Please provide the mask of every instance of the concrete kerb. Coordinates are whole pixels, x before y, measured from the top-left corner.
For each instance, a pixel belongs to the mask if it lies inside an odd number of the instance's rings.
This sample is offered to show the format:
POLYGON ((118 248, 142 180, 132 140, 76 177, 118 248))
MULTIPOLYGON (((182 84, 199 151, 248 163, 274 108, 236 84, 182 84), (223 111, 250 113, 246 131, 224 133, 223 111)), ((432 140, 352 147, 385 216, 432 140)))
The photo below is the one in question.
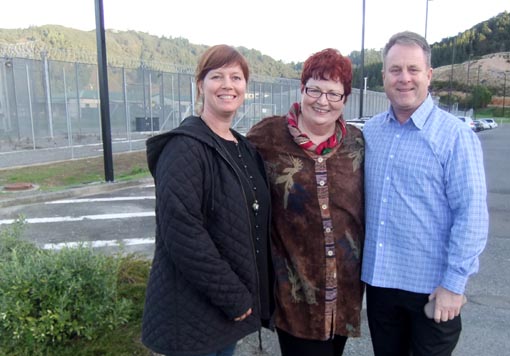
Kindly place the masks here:
POLYGON ((153 178, 143 178, 141 179, 131 180, 116 182, 102 182, 92 183, 86 186, 70 187, 62 190, 49 192, 43 192, 38 190, 34 190, 10 192, 0 192, 0 208, 8 207, 11 206, 24 205, 49 201, 90 195, 132 187, 139 185, 153 183, 153 178))

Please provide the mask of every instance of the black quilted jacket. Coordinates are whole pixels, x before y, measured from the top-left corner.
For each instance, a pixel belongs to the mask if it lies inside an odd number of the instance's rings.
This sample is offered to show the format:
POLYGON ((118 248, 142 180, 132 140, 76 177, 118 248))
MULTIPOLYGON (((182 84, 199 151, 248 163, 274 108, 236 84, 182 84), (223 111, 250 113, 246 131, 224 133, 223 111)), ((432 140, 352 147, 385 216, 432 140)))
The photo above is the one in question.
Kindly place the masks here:
MULTIPOLYGON (((155 352, 167 355, 193 355, 210 353, 235 342, 248 334, 260 329, 258 289, 258 277, 250 225, 249 212, 239 180, 232 167, 235 162, 229 162, 218 139, 200 118, 192 116, 186 119, 179 128, 147 140, 147 152, 148 164, 156 184, 156 247, 150 277, 147 288, 142 331, 142 342, 155 352), (243 321, 234 323, 233 319, 245 313, 250 308, 254 309, 252 315, 243 321)), ((254 149, 253 154, 261 166, 262 161, 254 149)), ((245 140, 244 136, 238 135, 237 140, 245 140)))

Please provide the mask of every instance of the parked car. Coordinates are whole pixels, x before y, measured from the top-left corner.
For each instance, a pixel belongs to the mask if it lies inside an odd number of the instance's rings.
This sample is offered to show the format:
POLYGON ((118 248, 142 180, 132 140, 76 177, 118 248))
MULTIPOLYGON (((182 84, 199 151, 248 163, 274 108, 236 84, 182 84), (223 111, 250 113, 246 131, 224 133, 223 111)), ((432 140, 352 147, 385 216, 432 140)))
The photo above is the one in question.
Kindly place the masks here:
POLYGON ((482 122, 478 120, 474 120, 475 128, 475 132, 483 131, 484 129, 484 123, 482 123, 482 122))
POLYGON ((479 119, 484 122, 485 122, 490 129, 495 128, 498 126, 497 121, 491 118, 485 118, 483 119, 479 119))
POLYGON ((472 130, 476 132, 476 129, 475 124, 472 118, 464 116, 459 116, 458 118, 469 126, 472 130))
POLYGON ((488 123, 481 119, 477 119, 475 120, 474 121, 476 130, 474 131, 479 131, 486 130, 491 128, 488 123))
POLYGON ((350 119, 346 120, 346 123, 357 127, 361 130, 363 130, 364 125, 366 121, 370 119, 372 117, 367 116, 363 116, 365 117, 350 119))

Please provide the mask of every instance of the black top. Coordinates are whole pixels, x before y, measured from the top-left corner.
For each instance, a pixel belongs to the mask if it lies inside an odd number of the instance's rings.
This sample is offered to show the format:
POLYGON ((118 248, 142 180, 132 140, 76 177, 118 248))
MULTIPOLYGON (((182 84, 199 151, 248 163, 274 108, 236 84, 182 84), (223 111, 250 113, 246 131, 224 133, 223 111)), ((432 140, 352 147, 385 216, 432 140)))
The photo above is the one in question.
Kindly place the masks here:
MULTIPOLYGON (((147 286, 142 329, 142 342, 157 353, 178 356, 184 356, 210 353, 231 344, 245 336, 258 330, 267 315, 268 296, 273 294, 265 288, 272 289, 273 273, 266 273, 269 256, 268 242, 264 242, 258 253, 253 237, 257 238, 255 231, 265 231, 262 235, 266 237, 269 230, 269 211, 265 220, 256 227, 258 219, 253 216, 251 200, 246 198, 249 182, 244 183, 237 161, 222 140, 210 130, 200 118, 193 116, 184 120, 178 128, 147 140, 147 154, 148 166, 155 180, 156 194, 156 244, 149 282, 147 286), (246 312, 250 307, 253 311, 252 315, 237 323, 234 319, 246 312)), ((243 142, 242 155, 246 152, 247 170, 255 174, 254 181, 258 189, 268 189, 262 158, 244 136, 233 131, 238 142, 243 142)), ((264 193, 260 197, 260 207, 269 205, 264 193)))
POLYGON ((243 189, 248 206, 252 206, 256 199, 258 203, 258 210, 254 211, 250 214, 254 245, 259 273, 261 313, 261 318, 265 320, 270 320, 270 310, 272 310, 272 298, 269 294, 271 290, 268 279, 264 277, 272 273, 272 266, 270 256, 269 231, 266 223, 269 219, 270 205, 270 194, 264 178, 264 172, 261 172, 256 162, 249 153, 248 149, 244 141, 239 141, 239 144, 232 141, 221 139, 231 157, 237 164, 237 172, 241 179, 243 189))

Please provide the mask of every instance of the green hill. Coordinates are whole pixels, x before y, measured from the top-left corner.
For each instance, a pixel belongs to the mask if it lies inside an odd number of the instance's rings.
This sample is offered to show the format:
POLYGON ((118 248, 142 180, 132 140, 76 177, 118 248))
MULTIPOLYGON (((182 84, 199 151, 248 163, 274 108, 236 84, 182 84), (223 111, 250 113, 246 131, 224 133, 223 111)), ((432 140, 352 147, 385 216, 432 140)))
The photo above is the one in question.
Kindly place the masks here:
MULTIPOLYGON (((106 35, 107 52, 109 64, 134 68, 144 65, 157 70, 193 72, 199 56, 208 46, 192 44, 186 38, 159 37, 142 32, 107 30, 106 35)), ((96 31, 83 31, 56 25, 47 25, 22 29, 0 29, 0 56, 40 59, 42 54, 48 55, 48 59, 89 63, 97 63, 96 31)), ((432 59, 434 68, 480 59, 489 54, 510 51, 510 14, 506 11, 453 37, 448 37, 432 45, 432 59)), ((286 63, 275 60, 257 50, 238 47, 248 60, 253 74, 263 76, 294 79, 299 79, 302 63, 286 63)), ((381 71, 382 66, 380 50, 366 49, 364 58, 365 62, 364 72, 368 79, 367 86, 374 91, 382 88, 381 71)), ((349 54, 354 66, 354 86, 358 86, 361 76, 360 69, 361 51, 354 51, 349 54)))
MULTIPOLYGON (((109 64, 116 66, 124 66, 132 68, 138 67, 143 64, 154 69, 174 71, 194 71, 199 56, 208 46, 193 44, 183 38, 159 37, 142 32, 107 30, 105 34, 108 60, 109 64)), ((26 29, 0 29, 0 55, 5 56, 40 59, 41 53, 46 53, 49 59, 90 63, 97 63, 96 31, 83 31, 56 25, 47 25, 37 27, 30 27, 26 29)), ((255 74, 265 76, 288 78, 299 78, 300 65, 290 64, 275 60, 257 50, 238 47, 239 51, 245 55, 250 64, 251 71, 255 74)))
MULTIPOLYGON (((449 67, 453 64, 460 64, 465 63, 465 66, 471 66, 474 61, 485 59, 492 54, 495 58, 508 56, 506 52, 510 52, 510 13, 505 11, 490 19, 480 23, 465 31, 454 36, 445 38, 438 42, 431 44, 432 50, 432 66, 436 69, 441 69, 442 74, 446 70, 442 67, 449 67)), ((381 69, 382 71, 381 51, 370 50, 366 50, 365 61, 364 76, 368 78, 367 83, 368 87, 374 90, 381 90, 382 86, 381 69)), ((355 66, 354 79, 353 83, 359 83, 361 78, 359 58, 361 51, 350 53, 350 56, 355 66)), ((496 86, 503 86, 503 76, 496 78, 497 83, 490 83, 496 86)), ((463 79, 456 77, 459 81, 466 82, 466 75, 464 70, 463 79)), ((444 76, 440 77, 433 77, 433 84, 438 79, 444 80, 444 76)), ((487 68, 491 68, 496 65, 488 64, 487 68)), ((481 73, 487 77, 488 73, 481 73)))

